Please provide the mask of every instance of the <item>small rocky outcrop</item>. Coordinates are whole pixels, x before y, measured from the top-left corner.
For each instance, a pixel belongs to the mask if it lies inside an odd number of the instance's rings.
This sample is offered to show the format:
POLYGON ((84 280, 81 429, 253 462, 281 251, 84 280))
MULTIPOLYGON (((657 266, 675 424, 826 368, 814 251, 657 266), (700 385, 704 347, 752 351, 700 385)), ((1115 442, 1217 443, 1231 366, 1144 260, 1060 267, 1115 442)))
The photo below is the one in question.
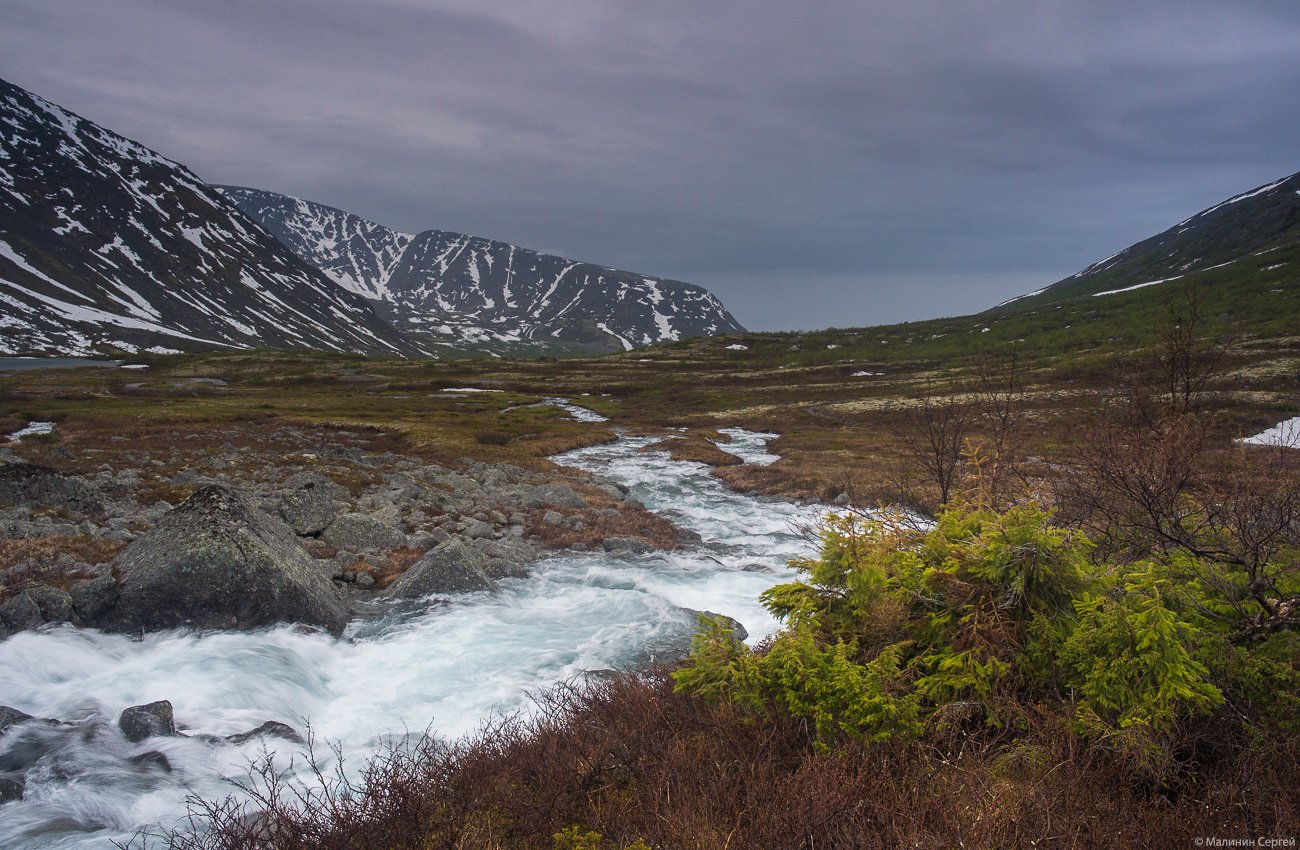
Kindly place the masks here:
POLYGON ((99 514, 103 508, 102 497, 97 489, 77 479, 63 475, 53 468, 27 463, 0 463, 0 505, 37 505, 68 510, 83 514, 99 514))
POLYGON ((172 704, 167 700, 159 700, 152 703, 128 707, 119 716, 118 725, 128 741, 137 743, 151 737, 177 737, 179 733, 176 729, 172 704))
POLYGON ((26 591, 20 591, 13 595, 0 606, 0 629, 7 629, 14 632, 37 628, 44 623, 39 606, 26 591))
POLYGON ((2 735, 11 727, 34 718, 32 716, 11 707, 0 705, 0 735, 2 735))
POLYGON ((581 510, 588 507, 587 501, 571 487, 567 484, 560 482, 532 486, 532 495, 543 504, 581 510))
POLYGON ((301 536, 311 536, 318 535, 336 519, 336 511, 332 502, 324 492, 310 486, 289 491, 279 497, 276 507, 278 514, 295 533, 301 536))
POLYGON ((306 742, 297 731, 287 724, 277 721, 267 721, 256 728, 247 732, 226 736, 224 740, 230 743, 240 744, 252 739, 262 737, 278 737, 294 743, 302 744, 306 742))
POLYGON ((223 487, 211 486, 201 489, 161 519, 153 529, 129 545, 116 559, 120 575, 118 602, 100 619, 103 626, 120 631, 154 630, 183 626, 202 629, 245 629, 285 622, 298 622, 319 626, 337 634, 346 626, 347 610, 328 579, 315 566, 288 526, 253 506, 247 499, 223 487))
POLYGON ((447 594, 489 590, 494 586, 492 580, 486 573, 487 560, 484 556, 468 547, 457 539, 451 539, 429 550, 405 571, 388 589, 388 596, 395 598, 415 599, 433 594, 447 594))
POLYGON ((643 538, 627 536, 611 536, 603 539, 601 544, 603 549, 607 552, 618 554, 644 554, 654 551, 654 546, 643 538))
POLYGON ((353 552, 386 550, 405 546, 406 540, 401 531, 371 515, 360 513, 348 513, 339 517, 324 530, 322 540, 341 549, 353 552))

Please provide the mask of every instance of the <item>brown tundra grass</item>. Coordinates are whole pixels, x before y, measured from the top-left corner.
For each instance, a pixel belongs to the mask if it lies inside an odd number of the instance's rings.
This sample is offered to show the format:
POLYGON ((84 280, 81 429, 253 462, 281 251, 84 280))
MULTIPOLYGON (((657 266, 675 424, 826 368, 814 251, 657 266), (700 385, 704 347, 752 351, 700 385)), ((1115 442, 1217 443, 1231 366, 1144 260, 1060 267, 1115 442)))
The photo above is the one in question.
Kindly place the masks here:
POLYGON ((978 735, 946 743, 846 744, 829 750, 815 746, 805 725, 791 720, 755 721, 729 707, 674 693, 666 670, 556 689, 540 699, 534 717, 499 720, 466 741, 450 744, 426 737, 375 757, 360 780, 349 783, 321 775, 310 785, 293 784, 265 764, 251 774, 252 803, 204 802, 194 810, 190 829, 169 836, 169 850, 461 850, 549 850, 563 845, 552 836, 574 825, 605 836, 592 850, 626 847, 639 839, 663 850, 818 850, 888 848, 1116 848, 1190 847, 1206 836, 1292 836, 1300 822, 1300 754, 1293 740, 1215 765, 1180 793, 1153 791, 1103 748, 1084 748, 1064 729, 1038 735, 1033 757, 1015 759, 979 743, 978 735))

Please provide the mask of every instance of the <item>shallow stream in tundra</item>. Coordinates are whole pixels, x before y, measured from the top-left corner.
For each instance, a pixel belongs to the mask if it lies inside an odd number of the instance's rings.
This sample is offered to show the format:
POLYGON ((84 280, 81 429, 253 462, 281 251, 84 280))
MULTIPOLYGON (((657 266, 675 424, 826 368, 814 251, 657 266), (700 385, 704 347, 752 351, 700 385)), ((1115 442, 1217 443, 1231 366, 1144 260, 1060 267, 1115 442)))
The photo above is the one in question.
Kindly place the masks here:
MULTIPOLYGON (((351 623, 342 640, 285 626, 248 633, 165 632, 134 638, 66 626, 16 635, 0 643, 0 702, 39 718, 58 718, 61 726, 29 722, 0 736, 0 774, 28 764, 24 799, 0 805, 0 848, 108 848, 146 828, 156 834, 181 824, 189 795, 218 800, 236 791, 230 780, 247 779, 249 764, 270 748, 280 764, 303 764, 301 747, 271 736, 240 744, 206 743, 197 736, 242 733, 272 719, 311 732, 318 742, 338 745, 351 771, 387 742, 426 731, 452 738, 471 732, 493 714, 529 710, 530 694, 588 671, 627 667, 686 647, 697 611, 706 610, 734 617, 748 630, 751 644, 778 627, 757 601, 761 591, 794 575, 785 562, 814 548, 797 530, 816 521, 823 508, 734 494, 700 464, 674 461, 666 453, 638 451, 653 439, 625 436, 613 443, 566 453, 557 462, 606 476, 630 488, 632 496, 701 536, 703 543, 674 551, 632 555, 568 552, 537 562, 528 578, 502 581, 496 591, 431 601, 422 606, 378 610, 351 623), (173 702, 177 724, 191 737, 157 737, 129 744, 115 723, 123 708, 162 699, 173 702), (154 750, 165 755, 171 772, 146 759, 137 764, 130 759, 154 750)), ((777 460, 764 448, 772 435, 733 430, 725 449, 756 465, 777 460)))

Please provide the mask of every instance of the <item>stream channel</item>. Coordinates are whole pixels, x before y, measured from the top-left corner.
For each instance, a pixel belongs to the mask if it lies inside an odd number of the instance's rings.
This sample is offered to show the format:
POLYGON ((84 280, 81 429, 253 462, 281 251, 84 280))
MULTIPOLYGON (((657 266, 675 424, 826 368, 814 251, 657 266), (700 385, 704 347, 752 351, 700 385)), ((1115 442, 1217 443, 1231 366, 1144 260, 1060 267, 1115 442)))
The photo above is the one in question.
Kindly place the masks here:
MULTIPOLYGON (((472 732, 494 714, 529 710, 531 694, 589 671, 625 668, 687 647, 699 610, 725 614, 743 624, 753 644, 779 627, 758 601, 760 592, 795 575, 786 562, 815 548, 797 529, 815 523, 826 508, 740 494, 728 490, 703 464, 675 461, 663 452, 640 452, 655 438, 622 436, 617 442, 558 455, 556 462, 603 475, 628 487, 632 497, 702 537, 702 544, 639 555, 568 551, 540 560, 527 578, 503 580, 496 591, 427 600, 424 605, 380 610, 351 624, 341 639, 284 626, 252 632, 162 632, 135 638, 64 626, 22 633, 0 642, 0 702, 39 718, 58 718, 58 726, 32 720, 0 736, 0 777, 24 775, 24 798, 0 805, 0 848, 110 848, 141 830, 166 831, 184 820, 187 796, 224 799, 267 748, 276 750, 277 763, 302 765, 302 748, 280 738, 262 737, 239 744, 205 742, 197 736, 227 736, 276 719, 339 748, 352 771, 388 742, 427 731, 450 739, 472 732), (123 708, 162 699, 173 702, 177 724, 189 737, 157 737, 130 744, 115 724, 123 708), (130 760, 152 751, 165 755, 170 772, 149 758, 130 760)), ((765 445, 774 436, 733 429, 723 449, 754 465, 774 462, 765 445)))

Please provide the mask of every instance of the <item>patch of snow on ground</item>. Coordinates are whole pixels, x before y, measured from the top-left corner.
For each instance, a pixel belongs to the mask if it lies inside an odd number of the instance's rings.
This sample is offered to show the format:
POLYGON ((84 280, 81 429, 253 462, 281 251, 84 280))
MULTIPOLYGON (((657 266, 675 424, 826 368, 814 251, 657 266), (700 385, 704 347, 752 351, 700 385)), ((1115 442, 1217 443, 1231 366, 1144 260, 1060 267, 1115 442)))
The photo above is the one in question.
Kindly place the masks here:
POLYGON ((41 422, 33 421, 23 428, 8 435, 9 441, 21 441, 25 436, 34 435, 40 435, 52 433, 54 429, 55 423, 51 422, 41 422))
POLYGON ((728 350, 732 350, 739 351, 748 350, 748 346, 742 344, 736 343, 737 344, 732 344, 725 347, 728 350))
POLYGON ((1250 437, 1242 438, 1240 442, 1253 445, 1276 446, 1296 449, 1300 449, 1300 417, 1296 417, 1280 423, 1260 433, 1250 437))
POLYGON ((1179 275, 1174 277, 1147 282, 1119 289, 1093 293, 1091 297, 1098 297, 1131 291, 1175 280, 1179 279, 1183 276, 1179 275))
POLYGON ((505 391, 498 389, 489 389, 470 387, 462 387, 460 388, 443 388, 440 392, 453 393, 498 393, 505 391))
POLYGON ((861 377, 878 376, 884 373, 881 372, 873 371, 868 371, 864 370, 851 373, 851 377, 861 377))

